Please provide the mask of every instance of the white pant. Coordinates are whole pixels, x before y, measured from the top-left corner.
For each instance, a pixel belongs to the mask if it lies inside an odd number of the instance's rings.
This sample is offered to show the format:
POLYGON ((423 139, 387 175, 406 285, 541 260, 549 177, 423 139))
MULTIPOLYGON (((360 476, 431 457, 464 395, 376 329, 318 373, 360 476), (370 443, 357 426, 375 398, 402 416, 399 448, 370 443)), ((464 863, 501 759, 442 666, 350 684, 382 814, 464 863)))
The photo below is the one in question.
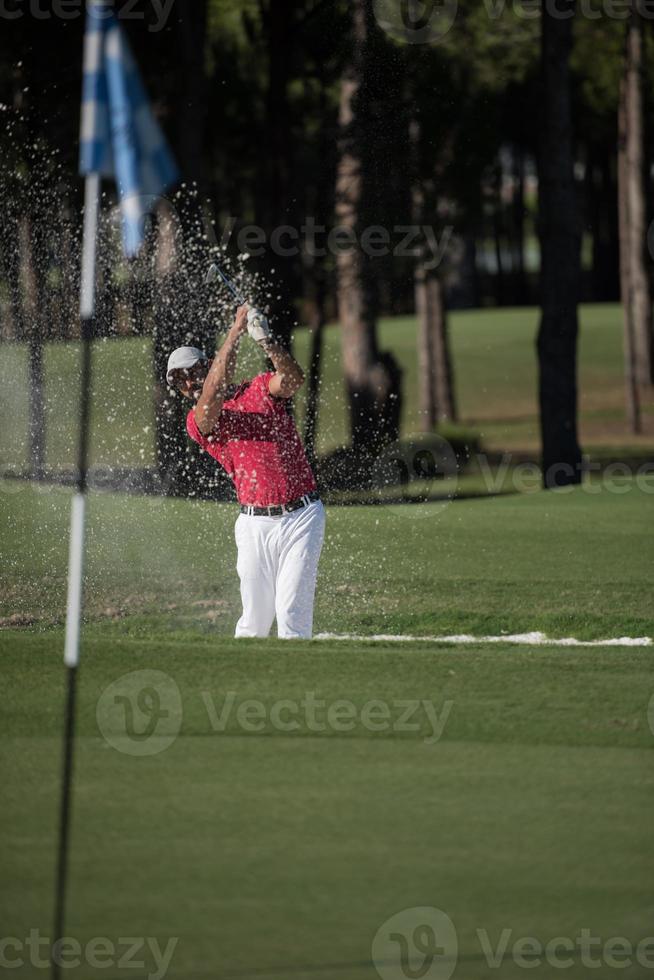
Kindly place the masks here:
POLYGON ((312 634, 314 598, 318 565, 324 537, 325 512, 321 501, 314 501, 307 506, 279 517, 255 516, 240 513, 235 526, 235 535, 238 551, 237 570, 239 574, 243 612, 236 626, 235 637, 267 637, 276 615, 278 636, 282 638, 310 638, 312 634))

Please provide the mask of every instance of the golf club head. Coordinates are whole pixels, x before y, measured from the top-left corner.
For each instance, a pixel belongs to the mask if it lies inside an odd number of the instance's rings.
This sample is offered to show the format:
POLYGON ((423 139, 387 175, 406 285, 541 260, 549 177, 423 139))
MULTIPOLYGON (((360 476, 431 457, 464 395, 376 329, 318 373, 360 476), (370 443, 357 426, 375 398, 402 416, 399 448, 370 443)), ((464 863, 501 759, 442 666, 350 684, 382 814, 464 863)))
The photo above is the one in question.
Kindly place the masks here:
POLYGON ((221 268, 217 263, 212 263, 208 269, 205 278, 205 283, 209 284, 219 279, 227 287, 238 304, 242 306, 246 301, 240 292, 232 281, 221 268))

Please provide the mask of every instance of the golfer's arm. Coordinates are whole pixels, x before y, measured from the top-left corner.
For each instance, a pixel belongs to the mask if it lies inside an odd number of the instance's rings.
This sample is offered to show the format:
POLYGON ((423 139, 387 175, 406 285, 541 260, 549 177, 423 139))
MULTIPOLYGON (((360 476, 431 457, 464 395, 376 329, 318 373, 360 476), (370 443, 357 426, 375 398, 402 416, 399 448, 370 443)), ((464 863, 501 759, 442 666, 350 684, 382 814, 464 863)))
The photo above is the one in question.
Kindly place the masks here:
POLYGON ((265 340, 260 345, 272 362, 276 372, 269 382, 269 391, 274 396, 284 398, 290 398, 297 392, 304 382, 304 374, 302 369, 289 352, 276 342, 272 340, 265 340))
POLYGON ((207 435, 213 430, 219 418, 225 397, 227 387, 231 383, 235 369, 239 342, 242 331, 234 325, 228 333, 225 341, 220 349, 216 354, 203 386, 202 392, 194 410, 195 421, 201 433, 207 435))

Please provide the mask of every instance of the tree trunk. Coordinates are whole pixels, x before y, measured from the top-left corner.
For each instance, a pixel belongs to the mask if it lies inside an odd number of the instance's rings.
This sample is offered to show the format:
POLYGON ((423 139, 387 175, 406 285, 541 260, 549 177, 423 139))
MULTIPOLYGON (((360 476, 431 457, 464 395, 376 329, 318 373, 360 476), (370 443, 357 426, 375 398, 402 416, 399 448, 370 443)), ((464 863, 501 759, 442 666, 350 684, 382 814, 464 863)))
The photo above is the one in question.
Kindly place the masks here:
POLYGON ((645 386, 654 383, 651 298, 645 259, 647 228, 644 182, 643 137, 643 95, 642 88, 643 54, 642 20, 639 12, 633 8, 627 27, 623 77, 620 88, 619 153, 620 157, 619 176, 620 187, 619 194, 622 227, 621 250, 626 252, 622 277, 622 299, 631 337, 625 348, 632 347, 631 364, 627 362, 627 371, 634 370, 636 383, 645 386))
POLYGON ((618 188, 620 276, 623 311, 623 338, 625 393, 627 420, 630 432, 638 435, 642 430, 640 395, 637 382, 635 334, 635 305, 633 301, 632 274, 632 256, 630 248, 629 166, 627 149, 628 139, 628 129, 625 76, 621 81, 618 111, 618 188))
POLYGON ((580 237, 575 184, 570 70, 569 63, 576 0, 563 0, 556 11, 543 7, 542 24, 543 111, 541 125, 542 133, 539 164, 542 315, 537 344, 539 364, 539 394, 542 447, 543 481, 546 488, 580 483, 582 478, 581 452, 577 434, 577 377, 578 297, 580 269, 580 237), (570 12, 573 16, 562 20, 560 11, 570 12))
POLYGON ((288 42, 293 20, 293 6, 285 0, 268 0, 267 6, 260 0, 260 5, 267 43, 268 64, 266 98, 265 131, 265 150, 262 156, 265 187, 267 191, 262 218, 269 235, 281 221, 281 217, 286 214, 289 192, 290 154, 293 141, 290 134, 287 92, 290 68, 288 42))
POLYGON ((370 0, 353 0, 353 52, 342 79, 339 118, 340 135, 336 187, 336 213, 339 225, 350 238, 351 244, 337 251, 338 311, 342 334, 342 357, 350 415, 352 446, 357 451, 374 451, 386 442, 399 438, 401 371, 391 354, 380 352, 377 345, 375 284, 370 261, 361 248, 360 235, 371 223, 367 208, 371 192, 369 170, 374 153, 371 96, 374 71, 370 47, 370 33, 375 29, 370 0))
POLYGON ((286 0, 258 0, 267 62, 264 115, 260 161, 260 195, 256 203, 256 220, 266 232, 267 246, 254 265, 267 277, 273 268, 276 287, 266 306, 276 337, 290 350, 292 325, 298 318, 298 312, 292 299, 301 290, 301 281, 294 261, 273 248, 275 230, 284 225, 293 223, 297 194, 297 181, 304 182, 304 175, 296 175, 293 182, 293 149, 295 142, 292 133, 292 108, 287 94, 293 68, 295 13, 293 5, 286 0))
MULTIPOLYGON (((417 320, 418 400, 420 430, 427 433, 433 432, 437 422, 437 408, 434 347, 435 347, 434 324, 430 303, 427 272, 424 266, 424 248, 420 248, 414 263, 414 302, 417 320)), ((426 187, 422 177, 420 165, 421 155, 421 126, 418 118, 413 118, 409 124, 409 140, 412 171, 412 217, 414 226, 422 227, 425 217, 425 205, 426 187)))
POLYGON ((427 275, 421 262, 417 260, 414 271, 415 305, 418 323, 417 336, 418 368, 418 400, 420 429, 424 432, 433 432, 437 421, 437 406, 434 371, 435 364, 433 319, 431 314, 427 275))
POLYGON ((443 285, 440 277, 436 275, 431 275, 428 281, 428 297, 434 332, 434 367, 437 413, 437 422, 456 421, 457 417, 454 389, 453 372, 449 340, 449 335, 443 285))
POLYGON ((514 244, 515 266, 514 272, 515 290, 515 300, 519 306, 527 305, 527 289, 525 259, 525 155, 524 147, 516 145, 513 149, 514 179, 513 215, 514 219, 514 244))
POLYGON ((9 330, 7 339, 18 341, 24 340, 24 334, 23 309, 20 284, 20 255, 18 225, 15 215, 11 213, 5 216, 3 233, 0 244, 3 258, 3 271, 8 288, 9 296, 9 301, 8 305, 10 321, 9 330))
POLYGON ((431 433, 439 422, 456 420, 452 370, 442 281, 438 275, 425 269, 421 262, 417 262, 415 270, 415 299, 418 322, 419 411, 422 431, 431 433))
POLYGON ((502 250, 502 163, 498 161, 495 169, 493 185, 493 237, 497 270, 496 275, 496 302, 499 307, 504 306, 506 298, 504 268, 502 250))
MULTIPOLYGON (((317 464, 316 447, 324 327, 326 323, 329 281, 325 258, 322 254, 314 254, 314 248, 304 248, 302 254, 305 288, 304 292, 309 302, 310 349, 306 407, 304 426, 304 444, 309 459, 313 466, 317 464)), ((318 107, 323 124, 320 135, 318 154, 321 163, 312 195, 310 189, 305 198, 308 214, 313 214, 318 225, 327 227, 334 207, 334 192, 333 169, 327 165, 333 151, 333 124, 328 126, 331 116, 327 103, 328 84, 326 78, 320 78, 318 107)))
POLYGON ((620 259, 617 198, 618 193, 612 167, 613 148, 605 145, 599 145, 590 150, 589 164, 587 170, 587 183, 593 244, 592 269, 592 298, 594 302, 614 302, 620 298, 620 277, 619 273, 620 259))
MULTIPOLYGON (((432 432, 439 421, 452 420, 454 416, 453 376, 449 348, 443 286, 439 269, 426 268, 426 247, 423 240, 417 252, 414 267, 414 298, 417 317, 418 386, 420 425, 423 432, 432 432)), ((427 219, 426 202, 429 198, 429 212, 435 213, 437 193, 434 189, 432 180, 423 180, 420 167, 421 153, 421 127, 418 119, 414 117, 409 126, 409 139, 412 170, 412 217, 414 226, 422 227, 427 219)))
POLYGON ((207 83, 205 71, 205 54, 207 11, 207 0, 176 0, 177 30, 182 68, 177 115, 179 162, 184 175, 197 183, 201 190, 205 188, 206 178, 204 145, 206 129, 207 103, 207 83))

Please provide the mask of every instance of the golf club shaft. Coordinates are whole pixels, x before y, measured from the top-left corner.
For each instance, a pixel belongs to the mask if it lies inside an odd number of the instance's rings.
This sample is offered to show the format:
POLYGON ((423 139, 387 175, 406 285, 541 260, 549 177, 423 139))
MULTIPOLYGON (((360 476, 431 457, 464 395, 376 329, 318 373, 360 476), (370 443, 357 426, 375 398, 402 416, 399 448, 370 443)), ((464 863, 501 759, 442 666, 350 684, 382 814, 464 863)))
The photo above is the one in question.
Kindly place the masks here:
POLYGON ((218 264, 214 262, 210 269, 210 274, 212 274, 214 270, 220 277, 223 283, 230 291, 236 300, 241 305, 247 302, 234 283, 218 264))

